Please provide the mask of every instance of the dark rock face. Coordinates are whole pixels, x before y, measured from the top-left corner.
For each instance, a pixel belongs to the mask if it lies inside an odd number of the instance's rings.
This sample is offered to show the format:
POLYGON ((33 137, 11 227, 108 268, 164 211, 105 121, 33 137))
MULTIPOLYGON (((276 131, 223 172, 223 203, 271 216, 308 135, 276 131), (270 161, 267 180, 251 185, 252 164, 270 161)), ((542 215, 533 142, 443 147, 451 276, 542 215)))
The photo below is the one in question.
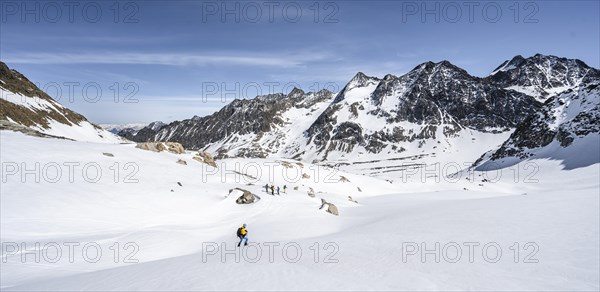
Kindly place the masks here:
POLYGON ((507 157, 527 158, 531 154, 528 150, 544 147, 557 140, 561 147, 567 147, 572 144, 575 139, 587 136, 600 134, 600 80, 596 80, 596 83, 574 90, 570 90, 549 98, 541 110, 528 116, 516 129, 507 141, 491 155, 491 161, 507 157))
POLYGON ((495 70, 494 73, 487 78, 491 83, 504 88, 512 86, 529 87, 535 95, 543 100, 553 95, 552 90, 556 88, 571 88, 583 84, 589 84, 595 80, 600 79, 600 70, 590 67, 582 61, 575 59, 560 58, 555 56, 548 56, 537 54, 534 56, 526 59, 519 55, 510 60, 506 61, 495 70))
MULTIPOLYGON (((284 121, 279 117, 281 113, 293 107, 310 107, 316 103, 331 98, 331 92, 323 90, 313 94, 307 94, 296 88, 287 95, 275 94, 260 96, 250 100, 235 100, 214 114, 204 117, 197 117, 181 121, 176 121, 160 127, 153 127, 149 126, 142 129, 134 135, 130 133, 119 133, 132 141, 155 141, 162 140, 177 141, 183 144, 187 149, 201 149, 212 143, 227 139, 232 139, 232 135, 260 134, 268 132, 278 125, 282 125, 284 121)), ((260 157, 262 153, 249 151, 244 155, 255 157, 260 157)))
POLYGON ((522 93, 497 87, 488 80, 472 76, 462 69, 445 61, 438 63, 429 62, 421 64, 405 75, 398 77, 389 74, 383 79, 365 76, 361 73, 357 74, 336 97, 334 101, 315 121, 306 132, 311 142, 324 151, 331 151, 335 150, 349 152, 357 145, 364 146, 370 153, 377 153, 389 144, 405 141, 413 141, 417 139, 435 139, 437 126, 444 125, 444 133, 451 136, 463 128, 469 128, 481 131, 501 131, 513 128, 529 114, 538 110, 542 105, 532 97, 522 93), (386 124, 406 122, 426 125, 419 132, 405 133, 403 128, 393 128, 393 131, 376 131, 371 134, 364 133, 360 125, 347 121, 338 120, 339 113, 345 110, 343 104, 349 90, 367 86, 377 86, 369 97, 369 102, 376 108, 362 114, 357 103, 350 104, 351 118, 364 114, 371 115, 373 120, 384 120, 386 124))
POLYGON ((152 138, 161 128, 165 126, 165 124, 161 122, 154 122, 141 129, 137 130, 129 128, 124 129, 118 132, 118 135, 133 141, 141 142, 145 142, 154 141, 152 138))
POLYGON ((530 97, 523 94, 500 89, 485 80, 470 75, 465 71, 446 61, 435 64, 430 62, 420 65, 408 74, 397 79, 391 79, 378 87, 373 97, 377 103, 386 98, 391 98, 399 86, 410 85, 399 98, 398 108, 390 112, 391 120, 396 121, 407 121, 413 123, 441 124, 447 120, 471 128, 484 131, 489 127, 513 127, 527 114, 538 109, 541 105, 530 97))

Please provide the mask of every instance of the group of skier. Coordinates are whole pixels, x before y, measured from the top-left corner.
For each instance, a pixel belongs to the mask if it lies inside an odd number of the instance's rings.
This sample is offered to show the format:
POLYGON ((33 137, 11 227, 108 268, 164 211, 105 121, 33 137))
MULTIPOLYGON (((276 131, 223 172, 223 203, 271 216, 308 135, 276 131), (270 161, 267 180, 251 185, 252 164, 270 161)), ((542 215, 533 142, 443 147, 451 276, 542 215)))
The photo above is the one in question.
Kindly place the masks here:
MULTIPOLYGON (((248 235, 247 237, 248 232, 246 228, 247 224, 243 224, 242 226, 238 228, 236 234, 239 239, 239 243, 237 244, 238 248, 244 241, 244 245, 248 245, 248 235)), ((265 186, 265 190, 268 194, 270 190, 271 195, 275 195, 275 191, 279 196, 280 194, 280 188, 278 185, 277 187, 273 185, 266 184, 265 186)), ((283 185, 283 192, 287 194, 287 185, 283 185)))
MULTIPOLYGON (((265 186, 265 190, 268 195, 270 189, 271 195, 275 195, 275 191, 277 194, 278 195, 280 195, 280 187, 278 186, 276 187, 273 185, 266 184, 265 186)), ((287 193, 287 187, 285 184, 283 187, 283 192, 286 193, 287 193)))

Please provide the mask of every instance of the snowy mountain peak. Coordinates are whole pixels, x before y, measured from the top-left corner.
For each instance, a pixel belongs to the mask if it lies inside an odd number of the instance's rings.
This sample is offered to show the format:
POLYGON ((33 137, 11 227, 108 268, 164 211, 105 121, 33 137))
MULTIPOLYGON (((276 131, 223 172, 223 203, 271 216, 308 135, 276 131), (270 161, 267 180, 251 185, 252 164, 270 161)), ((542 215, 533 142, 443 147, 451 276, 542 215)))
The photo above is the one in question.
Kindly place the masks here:
POLYGON ((443 60, 439 62, 427 61, 416 66, 413 70, 431 70, 437 68, 444 67, 459 68, 457 67, 447 60, 443 60))
POLYGON ((358 72, 350 81, 347 85, 346 88, 349 90, 353 88, 359 87, 363 87, 374 83, 379 81, 380 79, 376 77, 374 77, 368 76, 361 72, 358 72))
POLYGON ((509 60, 507 60, 504 62, 493 71, 490 75, 493 75, 501 71, 506 71, 517 67, 525 61, 525 58, 520 55, 518 55, 509 60))
POLYGON ((370 86, 374 86, 378 84, 381 80, 380 78, 368 76, 361 72, 358 72, 346 85, 338 94, 335 99, 333 103, 337 103, 345 99, 346 95, 351 91, 355 89, 362 88, 370 86))
POLYGON ((295 100, 300 99, 304 96, 305 96, 305 92, 302 90, 296 87, 295 87, 288 93, 287 97, 295 100))
MULTIPOLYGON (((164 122, 160 121, 156 121, 149 124, 148 127, 154 130, 157 130, 161 128, 166 125, 164 122)), ((201 117, 198 116, 194 116, 193 119, 197 119, 201 117)))
POLYGON ((460 69, 460 68, 456 66, 449 61, 448 60, 444 60, 436 64, 436 67, 444 67, 456 69, 460 69))
POLYGON ((442 61, 434 64, 434 65, 433 69, 439 71, 443 70, 448 71, 454 71, 458 73, 471 76, 468 72, 463 69, 457 66, 446 60, 442 61))
POLYGON ((393 80, 398 78, 398 77, 392 74, 386 74, 383 79, 383 81, 388 81, 393 80))
POLYGON ((350 83, 359 83, 364 81, 362 80, 366 80, 370 78, 370 77, 366 75, 362 72, 357 72, 354 77, 350 80, 350 83))
POLYGON ((543 103, 549 97, 560 92, 576 88, 581 84, 586 84, 596 80, 600 79, 600 70, 590 67, 582 61, 577 59, 568 59, 550 55, 537 54, 528 58, 517 56, 511 60, 505 62, 490 75, 486 79, 504 88, 521 92, 534 97, 543 103))
POLYGON ((466 79, 475 78, 463 69, 457 66, 446 60, 444 60, 436 63, 430 61, 423 63, 416 67, 407 74, 408 75, 421 80, 427 80, 428 83, 434 84, 443 80, 450 79, 466 79))
POLYGON ((145 127, 149 125, 145 123, 131 123, 129 124, 100 124, 99 126, 108 131, 114 134, 117 134, 122 131, 127 131, 136 132, 145 127))

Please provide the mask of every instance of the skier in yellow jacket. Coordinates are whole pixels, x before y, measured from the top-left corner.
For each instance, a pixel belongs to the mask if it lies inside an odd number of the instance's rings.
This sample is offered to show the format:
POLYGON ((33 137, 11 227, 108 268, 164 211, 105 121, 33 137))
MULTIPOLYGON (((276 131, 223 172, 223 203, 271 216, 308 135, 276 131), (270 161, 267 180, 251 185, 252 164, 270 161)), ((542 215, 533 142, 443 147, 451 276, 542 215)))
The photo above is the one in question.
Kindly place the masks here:
POLYGON ((243 224, 242 227, 238 228, 237 233, 237 235, 240 240, 237 246, 239 247, 244 239, 245 241, 245 246, 248 245, 248 239, 247 235, 248 233, 246 229, 246 224, 243 224))

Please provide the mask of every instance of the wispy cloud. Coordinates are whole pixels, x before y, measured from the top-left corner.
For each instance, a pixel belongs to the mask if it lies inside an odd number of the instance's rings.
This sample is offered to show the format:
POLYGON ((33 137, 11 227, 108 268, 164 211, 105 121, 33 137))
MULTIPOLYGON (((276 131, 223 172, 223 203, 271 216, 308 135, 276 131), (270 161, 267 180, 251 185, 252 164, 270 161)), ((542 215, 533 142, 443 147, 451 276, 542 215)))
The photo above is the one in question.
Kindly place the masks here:
POLYGON ((51 35, 42 33, 20 34, 13 32, 8 32, 2 35, 2 42, 13 43, 21 45, 28 44, 34 44, 42 42, 54 45, 65 45, 67 42, 69 46, 80 45, 95 45, 100 44, 111 45, 118 44, 122 45, 139 44, 162 44, 166 42, 175 42, 191 38, 192 34, 177 34, 154 36, 145 36, 137 35, 133 36, 129 35, 106 35, 96 34, 92 35, 77 33, 66 33, 63 35, 51 35))
POLYGON ((8 62, 18 64, 123 64, 154 65, 184 66, 193 65, 199 66, 214 65, 230 65, 253 66, 282 67, 291 67, 304 66, 309 62, 319 61, 329 57, 325 54, 319 53, 309 54, 308 53, 276 55, 268 56, 249 53, 215 54, 207 53, 148 53, 124 52, 126 53, 112 52, 76 53, 45 53, 37 52, 31 53, 20 52, 12 54, 4 53, 4 59, 8 62))

